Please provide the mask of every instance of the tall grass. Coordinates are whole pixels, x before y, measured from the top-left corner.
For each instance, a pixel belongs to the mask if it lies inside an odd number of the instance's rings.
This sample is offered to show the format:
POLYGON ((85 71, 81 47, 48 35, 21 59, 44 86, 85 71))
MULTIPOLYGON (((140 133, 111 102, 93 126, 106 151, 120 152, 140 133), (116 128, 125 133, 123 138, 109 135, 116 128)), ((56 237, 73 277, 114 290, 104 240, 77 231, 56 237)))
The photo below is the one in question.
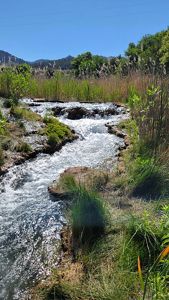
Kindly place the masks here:
POLYGON ((132 90, 128 99, 128 103, 131 109, 132 121, 127 122, 126 127, 131 138, 132 146, 130 149, 126 164, 129 177, 129 184, 131 184, 132 190, 132 194, 135 196, 144 197, 148 199, 154 199, 169 195, 169 157, 168 153, 169 145, 169 98, 168 81, 165 79, 160 79, 156 78, 151 83, 147 89, 141 94, 136 91, 132 90))
MULTIPOLYGON (((137 90, 139 93, 143 93, 148 85, 152 80, 152 75, 143 75, 139 73, 132 73, 127 76, 116 75, 103 78, 95 79, 89 79, 81 80, 77 79, 72 76, 65 74, 57 73, 54 77, 50 79, 44 78, 40 78, 32 75, 29 79, 29 88, 24 91, 24 95, 28 97, 43 98, 50 100, 64 100, 69 101, 73 100, 84 101, 95 101, 99 102, 112 101, 118 101, 122 102, 126 101, 126 100, 133 89, 137 90)), ((0 73, 0 96, 10 98, 12 94, 13 87, 12 82, 10 75, 8 71, 0 73)))
POLYGON ((141 299, 145 300, 146 299, 159 300, 168 299, 169 295, 168 287, 169 269, 169 261, 167 257, 169 253, 169 239, 168 232, 169 210, 169 206, 166 205, 161 208, 162 216, 155 220, 154 217, 147 213, 143 217, 138 219, 134 218, 133 219, 128 230, 131 236, 130 240, 138 245, 139 252, 138 261, 138 272, 140 284, 142 291, 142 295, 141 299))
POLYGON ((111 76, 107 78, 97 79, 79 80, 69 76, 63 76, 59 78, 49 79, 32 79, 31 86, 30 97, 43 97, 49 100, 64 100, 71 101, 69 100, 90 101, 96 101, 100 102, 111 101, 118 101, 123 102, 127 99, 132 88, 138 90, 141 94, 151 80, 151 76, 138 74, 132 74, 125 77, 119 76, 111 76))
POLYGON ((106 225, 108 218, 107 210, 103 201, 97 193, 93 191, 87 190, 83 185, 77 184, 73 178, 68 176, 64 180, 64 184, 71 196, 73 200, 71 211, 71 215, 72 229, 73 240, 79 245, 89 245, 94 242, 98 238, 104 234, 106 225))

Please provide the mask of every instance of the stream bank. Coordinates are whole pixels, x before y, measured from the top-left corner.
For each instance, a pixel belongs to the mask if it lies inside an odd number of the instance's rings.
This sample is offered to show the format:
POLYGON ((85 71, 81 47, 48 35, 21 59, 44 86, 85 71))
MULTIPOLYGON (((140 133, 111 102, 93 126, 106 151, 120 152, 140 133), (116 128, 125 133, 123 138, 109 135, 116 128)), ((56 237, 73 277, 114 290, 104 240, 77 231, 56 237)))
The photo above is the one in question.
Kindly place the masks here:
MULTIPOLYGON (((122 113, 119 108, 118 114, 101 116, 98 114, 92 117, 87 116, 77 120, 68 119, 66 114, 59 116, 59 120, 68 126, 78 134, 79 138, 71 143, 66 145, 59 151, 51 155, 42 153, 38 154, 36 158, 26 161, 22 164, 9 169, 8 173, 3 176, 0 183, 1 196, 0 207, 0 256, 1 266, 0 277, 1 281, 0 284, 1 290, 0 299, 6 300, 17 299, 21 300, 25 290, 50 274, 52 268, 57 267, 59 258, 57 250, 57 246, 60 238, 59 233, 66 221, 64 217, 64 211, 65 205, 64 201, 57 201, 53 202, 53 196, 49 194, 48 187, 55 179, 57 180, 62 172, 68 168, 77 166, 109 170, 117 161, 120 147, 124 147, 124 142, 122 138, 109 134, 105 124, 110 122, 116 125, 122 120, 127 119, 129 115, 122 113)), ((92 104, 68 103, 64 104, 60 103, 41 103, 37 106, 31 106, 31 110, 44 117, 52 108, 60 106, 67 107, 83 106, 88 109, 95 108, 102 110, 106 110, 113 104, 92 104)))

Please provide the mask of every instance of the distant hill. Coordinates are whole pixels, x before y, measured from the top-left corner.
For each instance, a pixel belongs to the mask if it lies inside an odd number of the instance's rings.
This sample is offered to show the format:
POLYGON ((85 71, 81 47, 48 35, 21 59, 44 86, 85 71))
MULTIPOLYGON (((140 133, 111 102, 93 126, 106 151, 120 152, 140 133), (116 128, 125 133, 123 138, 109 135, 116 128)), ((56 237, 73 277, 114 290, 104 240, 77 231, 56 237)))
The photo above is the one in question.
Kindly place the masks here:
POLYGON ((72 56, 68 56, 66 57, 61 59, 55 60, 47 60, 43 59, 37 60, 31 63, 32 66, 37 68, 38 67, 42 68, 46 67, 50 67, 55 69, 59 69, 60 68, 64 70, 72 68, 71 67, 71 62, 73 58, 72 56))
POLYGON ((64 69, 62 70, 70 69, 71 67, 71 62, 73 58, 72 56, 68 56, 64 58, 60 59, 53 60, 41 59, 37 60, 33 62, 28 62, 9 53, 5 51, 1 50, 0 51, 0 65, 5 65, 9 66, 14 65, 25 63, 27 63, 36 68, 42 68, 42 69, 47 67, 57 69, 64 69))
POLYGON ((0 65, 10 65, 21 64, 25 62, 24 60, 17 57, 5 51, 1 50, 0 51, 0 65))

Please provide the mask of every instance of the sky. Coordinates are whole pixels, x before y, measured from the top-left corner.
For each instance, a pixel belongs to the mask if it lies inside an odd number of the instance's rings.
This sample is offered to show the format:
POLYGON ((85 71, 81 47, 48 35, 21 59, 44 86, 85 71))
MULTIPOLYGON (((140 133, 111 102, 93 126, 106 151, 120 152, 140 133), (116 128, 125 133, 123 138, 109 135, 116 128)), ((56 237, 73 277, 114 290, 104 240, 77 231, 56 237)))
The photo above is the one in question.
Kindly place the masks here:
POLYGON ((98 54, 106 56, 113 56, 121 54, 123 55, 130 42, 138 42, 144 34, 151 34, 166 29, 169 25, 169 0, 72 0, 0 0, 0 49, 10 52, 10 53, 26 60, 31 61, 42 58, 55 59, 65 57, 69 55, 75 56, 86 51, 90 51, 94 54, 98 54))

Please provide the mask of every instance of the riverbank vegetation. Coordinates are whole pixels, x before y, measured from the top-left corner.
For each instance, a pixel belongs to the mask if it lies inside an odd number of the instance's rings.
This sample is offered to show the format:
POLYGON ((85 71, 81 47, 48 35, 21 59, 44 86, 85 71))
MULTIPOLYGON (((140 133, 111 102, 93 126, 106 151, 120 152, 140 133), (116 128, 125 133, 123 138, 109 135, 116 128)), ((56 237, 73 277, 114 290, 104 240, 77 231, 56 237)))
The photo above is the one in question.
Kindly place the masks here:
MULTIPOLYGON (((168 138, 169 110, 169 100, 168 81, 163 79, 151 82, 142 94, 133 88, 126 102, 130 110, 131 118, 127 121, 120 123, 119 128, 127 133, 130 143, 128 147, 120 153, 119 163, 117 169, 107 176, 108 180, 104 184, 104 188, 99 188, 98 182, 102 182, 102 177, 96 179, 97 185, 87 186, 83 183, 77 182, 70 178, 66 179, 66 192, 69 191, 72 202, 69 215, 69 225, 62 233, 62 259, 58 268, 54 269, 51 277, 36 287, 32 294, 33 299, 46 299, 75 299, 87 300, 91 299, 98 300, 135 299, 161 300, 169 298, 168 280, 169 272, 169 263, 168 259, 169 249, 169 238, 168 234, 169 210, 168 202, 169 194, 169 167, 168 150, 169 142, 168 138), (96 236, 92 233, 98 215, 102 225, 95 230, 96 236), (123 164, 123 171, 119 170, 119 164, 123 164), (90 224, 89 229, 85 224, 90 224)), ((94 183, 89 176, 88 181, 94 183)))
POLYGON ((27 159, 34 157, 41 152, 51 153, 60 148, 64 144, 69 141, 73 140, 75 136, 71 129, 67 126, 58 121, 56 118, 48 117, 43 118, 38 114, 30 110, 24 103, 17 101, 15 102, 12 98, 10 101, 10 106, 7 99, 0 99, 0 174, 2 174, 8 170, 12 166, 19 163, 23 162, 27 159))
MULTIPOLYGON (((169 269, 167 256, 169 252, 168 243, 168 231, 169 209, 168 205, 164 201, 156 202, 145 202, 141 199, 133 198, 121 193, 119 190, 110 188, 114 183, 116 177, 112 176, 100 195, 80 183, 75 182, 73 178, 67 177, 63 180, 66 193, 69 191, 72 202, 69 215, 69 226, 62 230, 61 235, 61 244, 62 258, 59 267, 53 270, 51 277, 39 284, 32 292, 32 299, 80 299, 84 300, 91 299, 107 300, 112 299, 116 300, 121 299, 168 299, 169 294, 168 287, 168 271, 169 269)), ((95 178, 95 173, 93 170, 93 178, 95 178)))
POLYGON ((152 81, 157 80, 163 76, 167 81, 169 70, 168 45, 168 39, 169 31, 168 29, 152 35, 146 35, 136 44, 130 43, 125 53, 124 57, 120 56, 107 58, 97 55, 93 55, 89 52, 79 55, 72 60, 72 66, 70 70, 64 71, 49 68, 45 69, 33 69, 28 65, 24 64, 13 67, 2 68, 0 75, 0 96, 2 97, 15 99, 16 102, 18 98, 24 97, 43 98, 54 101, 58 100, 69 101, 73 100, 84 101, 116 101, 125 102, 128 98, 132 90, 135 89, 140 93, 144 93, 145 89, 149 86, 152 81))

